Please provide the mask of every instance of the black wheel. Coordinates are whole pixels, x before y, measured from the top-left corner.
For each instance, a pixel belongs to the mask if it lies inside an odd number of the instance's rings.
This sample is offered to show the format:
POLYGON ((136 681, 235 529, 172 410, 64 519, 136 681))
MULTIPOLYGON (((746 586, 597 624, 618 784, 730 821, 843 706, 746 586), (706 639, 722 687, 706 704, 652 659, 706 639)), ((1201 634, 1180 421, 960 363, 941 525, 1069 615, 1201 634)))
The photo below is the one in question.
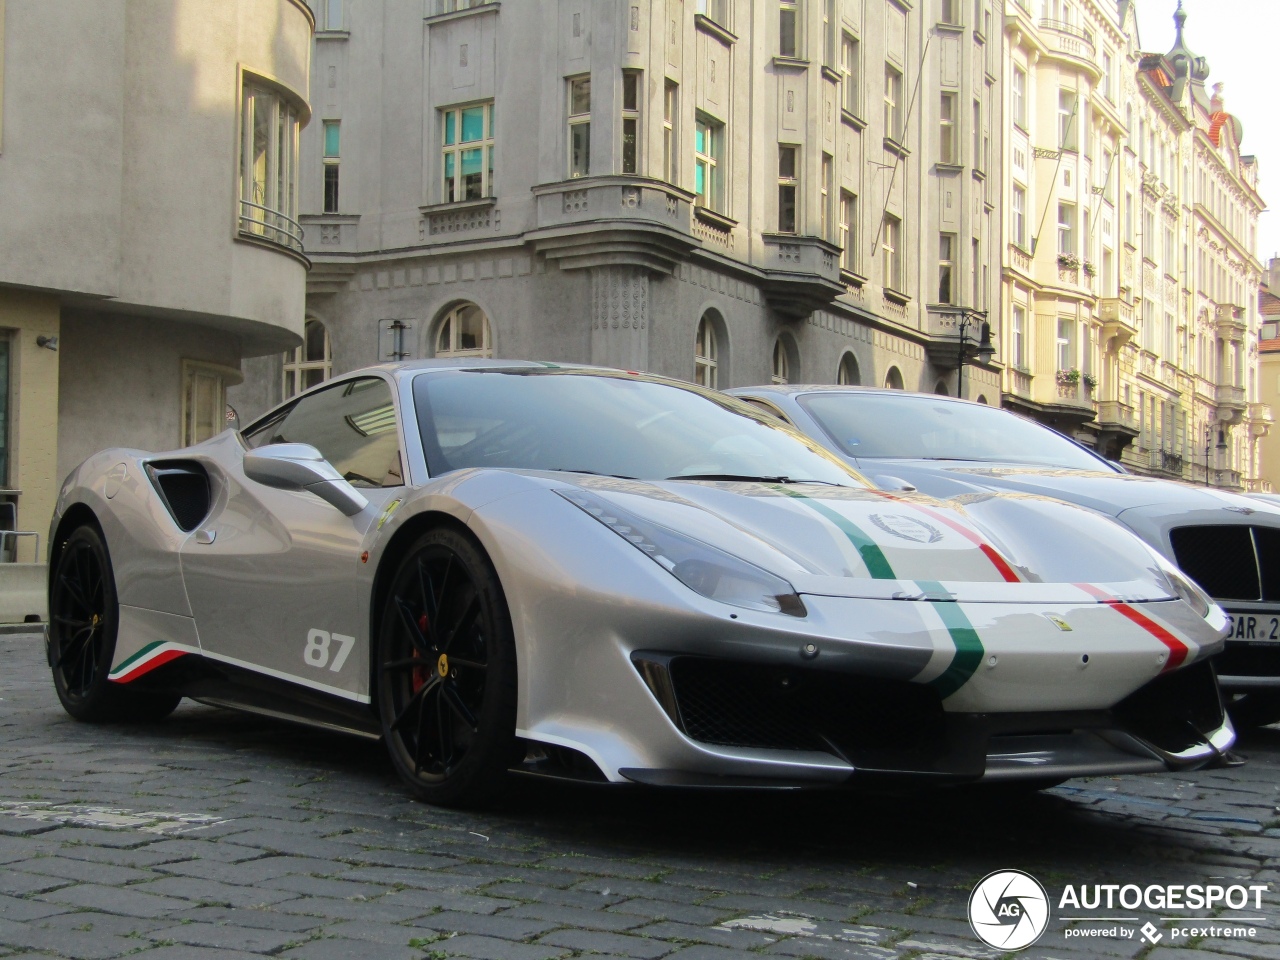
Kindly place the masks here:
POLYGON ((1240 730, 1255 728, 1280 722, 1280 696, 1264 693, 1238 694, 1229 701, 1228 710, 1234 726, 1240 730))
POLYGON ((463 534, 447 527, 427 532, 410 551, 395 574, 381 620, 378 650, 378 702, 385 742, 398 772, 423 800, 441 805, 472 805, 491 799, 502 789, 515 748, 516 658, 510 617, 497 575, 481 549, 463 534))
POLYGON ((118 624, 118 605, 110 559, 100 531, 92 525, 80 526, 68 537, 58 559, 50 585, 48 655, 57 694, 65 710, 75 719, 87 722, 104 722, 120 720, 159 720, 173 711, 181 699, 178 695, 128 690, 108 679, 116 644, 118 624))

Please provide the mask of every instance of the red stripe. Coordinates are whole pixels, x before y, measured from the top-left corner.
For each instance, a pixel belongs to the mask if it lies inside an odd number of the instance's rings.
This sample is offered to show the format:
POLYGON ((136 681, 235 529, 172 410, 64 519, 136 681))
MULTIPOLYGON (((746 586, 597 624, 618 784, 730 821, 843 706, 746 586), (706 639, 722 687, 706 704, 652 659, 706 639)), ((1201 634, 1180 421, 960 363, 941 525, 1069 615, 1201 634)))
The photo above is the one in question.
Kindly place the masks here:
POLYGON ((1092 584, 1078 583, 1078 587, 1119 612, 1134 623, 1140 626, 1166 646, 1169 651, 1168 660, 1162 672, 1170 671, 1182 665, 1189 652, 1188 646, 1162 626, 1133 607, 1111 596, 1092 584))
POLYGON ((882 491, 875 491, 879 495, 917 510, 946 525, 977 546, 980 550, 993 564, 1006 582, 1022 582, 1012 567, 995 549, 980 538, 971 530, 946 515, 927 507, 882 491))
POLYGON ((127 683, 179 657, 187 655, 185 651, 170 649, 141 664, 122 676, 114 679, 113 682, 122 683, 127 683))

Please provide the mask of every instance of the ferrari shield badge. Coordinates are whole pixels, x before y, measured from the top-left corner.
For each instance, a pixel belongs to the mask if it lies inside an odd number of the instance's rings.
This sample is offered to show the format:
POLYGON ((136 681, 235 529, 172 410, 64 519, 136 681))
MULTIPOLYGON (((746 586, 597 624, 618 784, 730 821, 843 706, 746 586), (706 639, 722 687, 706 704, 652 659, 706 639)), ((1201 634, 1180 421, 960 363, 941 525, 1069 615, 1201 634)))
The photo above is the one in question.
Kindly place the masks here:
POLYGON ((874 514, 870 516, 871 522, 880 529, 896 537, 919 543, 933 543, 942 539, 942 533, 930 524, 914 518, 899 514, 884 515, 874 514))

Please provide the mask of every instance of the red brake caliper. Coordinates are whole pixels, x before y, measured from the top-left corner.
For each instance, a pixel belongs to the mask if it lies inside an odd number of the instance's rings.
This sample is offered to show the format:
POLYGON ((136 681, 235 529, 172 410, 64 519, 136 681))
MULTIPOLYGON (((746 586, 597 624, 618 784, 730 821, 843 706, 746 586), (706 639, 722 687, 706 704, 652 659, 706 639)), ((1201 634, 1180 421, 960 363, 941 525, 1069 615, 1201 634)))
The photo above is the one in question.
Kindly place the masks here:
MULTIPOLYGON (((420 665, 413 668, 412 679, 413 692, 417 693, 426 683, 431 669, 420 665)), ((417 625, 421 634, 426 638, 429 628, 428 615, 424 612, 418 620, 417 625)))

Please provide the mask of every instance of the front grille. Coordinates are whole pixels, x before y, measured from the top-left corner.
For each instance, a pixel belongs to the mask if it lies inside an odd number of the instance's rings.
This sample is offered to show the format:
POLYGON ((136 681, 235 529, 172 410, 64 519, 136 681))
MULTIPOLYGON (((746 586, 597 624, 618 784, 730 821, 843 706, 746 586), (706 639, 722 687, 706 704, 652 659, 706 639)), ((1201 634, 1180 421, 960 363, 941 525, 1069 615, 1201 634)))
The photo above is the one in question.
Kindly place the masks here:
POLYGON ((670 663, 671 678, 681 723, 689 737, 705 743, 738 747, 759 747, 790 750, 816 750, 843 755, 858 765, 876 767, 891 754, 899 764, 905 753, 927 761, 945 740, 941 700, 929 687, 905 682, 846 675, 811 669, 782 667, 691 657, 675 657, 670 663))
POLYGON ((1207 525, 1175 528, 1170 533, 1176 563, 1217 601, 1280 601, 1280 530, 1246 525, 1207 525))
POLYGON ((1169 673, 1162 674, 1115 706, 1112 711, 1125 729, 1165 750, 1179 752, 1200 744, 1224 722, 1223 708, 1212 663, 1206 661, 1169 673))
POLYGON ((1238 676, 1249 677, 1274 677, 1280 674, 1280 645, 1273 643, 1253 646, 1235 644, 1229 646, 1214 658, 1217 672, 1222 677, 1238 676))

